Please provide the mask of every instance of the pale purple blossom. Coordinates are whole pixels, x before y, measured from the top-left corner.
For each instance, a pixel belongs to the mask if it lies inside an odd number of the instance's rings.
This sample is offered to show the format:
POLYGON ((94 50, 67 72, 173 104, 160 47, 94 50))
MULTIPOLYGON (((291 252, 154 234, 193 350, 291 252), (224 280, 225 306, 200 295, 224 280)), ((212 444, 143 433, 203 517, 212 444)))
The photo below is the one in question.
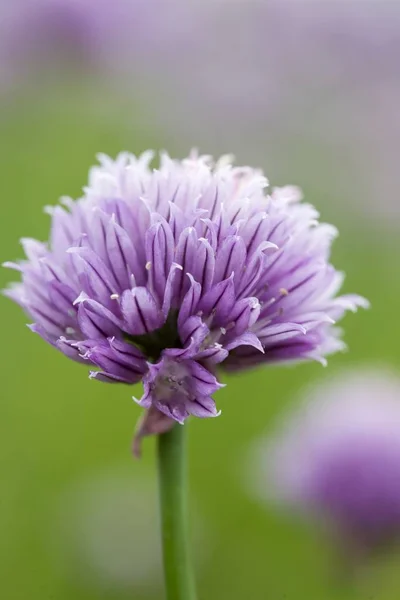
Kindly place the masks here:
POLYGON ((123 94, 130 85, 137 91, 136 74, 156 80, 164 67, 172 62, 178 50, 190 34, 189 27, 193 19, 188 19, 188 7, 179 0, 165 2, 159 0, 46 0, 4 0, 0 8, 0 50, 1 54, 0 73, 1 91, 28 83, 36 83, 40 74, 51 73, 63 79, 69 71, 73 73, 83 70, 85 74, 99 77, 109 85, 113 92, 123 94), (114 88, 112 84, 115 77, 119 84, 114 88))
POLYGON ((347 551, 351 548, 360 554, 374 550, 399 539, 400 535, 400 378, 390 371, 364 368, 340 375, 304 392, 303 402, 294 413, 285 418, 274 434, 262 439, 257 448, 257 458, 260 469, 256 474, 258 491, 263 498, 273 499, 280 504, 304 515, 315 522, 323 523, 347 551))
POLYGON ((374 219, 374 223, 399 227, 400 204, 392 188, 397 176, 397 165, 400 148, 400 121, 397 109, 400 99, 398 56, 400 52, 400 3, 390 0, 210 0, 192 4, 199 26, 174 63, 174 72, 168 74, 168 82, 173 82, 173 100, 156 108, 167 116, 173 133, 178 128, 189 144, 195 138, 200 145, 212 148, 215 153, 231 148, 243 161, 261 160, 278 180, 285 181, 289 173, 321 199, 321 205, 331 215, 341 210, 356 220, 361 216, 374 219))
MULTIPOLYGON (((213 417, 219 414, 212 396, 222 385, 217 378, 216 365, 235 370, 262 363, 309 359, 325 362, 325 356, 344 347, 334 323, 347 311, 368 304, 358 295, 337 296, 344 277, 329 262, 331 243, 337 232, 333 226, 318 223, 318 213, 311 205, 301 202, 300 190, 291 186, 267 191, 268 182, 261 172, 248 167, 232 167, 228 156, 214 163, 210 157, 193 154, 181 162, 161 153, 159 169, 150 169, 153 153, 147 152, 138 157, 123 152, 114 160, 100 154, 100 166, 92 167, 83 197, 76 201, 64 197, 58 206, 46 209, 52 220, 49 244, 26 238, 22 241, 27 260, 5 265, 21 272, 22 280, 4 292, 21 306, 35 322, 30 328, 70 358, 97 367, 89 376, 102 381, 132 384, 143 380, 144 394, 139 403, 142 407, 159 411, 182 424, 188 416, 213 417)), ((146 423, 141 425, 141 433, 146 434, 146 423)))

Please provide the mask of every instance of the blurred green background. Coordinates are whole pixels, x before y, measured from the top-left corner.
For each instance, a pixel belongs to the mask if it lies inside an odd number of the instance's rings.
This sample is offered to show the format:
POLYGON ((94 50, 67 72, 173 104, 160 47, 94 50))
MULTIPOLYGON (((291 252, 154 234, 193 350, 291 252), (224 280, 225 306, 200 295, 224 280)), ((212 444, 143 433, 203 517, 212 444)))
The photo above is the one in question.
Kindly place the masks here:
MULTIPOLYGON (((223 413, 219 419, 190 421, 190 484, 193 543, 200 600, 242 599, 305 600, 399 600, 400 589, 399 557, 392 554, 365 572, 355 584, 336 580, 332 547, 311 528, 259 504, 245 488, 248 451, 255 439, 269 431, 280 412, 295 402, 301 388, 352 365, 388 365, 398 370, 400 329, 398 307, 400 294, 399 223, 393 217, 393 205, 398 205, 396 180, 385 182, 391 194, 377 195, 373 215, 363 205, 363 195, 387 170, 363 157, 360 130, 347 129, 358 108, 353 106, 342 123, 340 110, 346 112, 346 95, 338 94, 340 111, 332 100, 326 116, 332 130, 337 126, 339 144, 324 136, 314 118, 313 103, 304 111, 275 123, 270 131, 263 120, 242 138, 249 115, 244 110, 238 130, 222 118, 208 120, 208 106, 198 115, 198 105, 187 103, 184 115, 174 105, 174 88, 167 97, 149 76, 146 87, 137 83, 134 93, 125 94, 125 88, 61 77, 1 97, 0 124, 0 190, 2 201, 0 260, 22 259, 20 237, 48 238, 49 220, 42 207, 56 203, 61 195, 79 196, 98 151, 115 156, 121 149, 139 153, 148 148, 165 149, 181 158, 200 142, 202 153, 234 152, 241 161, 264 167, 273 184, 298 183, 304 188, 306 199, 321 209, 322 219, 335 223, 341 232, 333 251, 333 264, 347 273, 345 291, 361 293, 371 301, 372 310, 345 317, 343 325, 350 352, 332 357, 326 370, 317 363, 287 368, 262 368, 244 375, 222 378, 227 385, 215 398, 223 413), (251 146, 255 130, 258 144, 251 146), (392 212, 386 214, 388 198, 392 212)), ((154 439, 145 439, 143 460, 135 461, 131 454, 131 439, 140 410, 130 398, 141 394, 140 389, 107 385, 88 380, 86 367, 67 360, 26 329, 27 318, 16 305, 1 296, 2 368, 0 423, 0 596, 6 600, 154 600, 163 598, 155 478, 154 439)), ((0 272, 1 288, 18 276, 4 268, 0 272)), ((317 96, 318 80, 312 90, 314 104, 323 104, 327 98, 317 96)), ((297 101, 291 97, 289 112, 297 101)))

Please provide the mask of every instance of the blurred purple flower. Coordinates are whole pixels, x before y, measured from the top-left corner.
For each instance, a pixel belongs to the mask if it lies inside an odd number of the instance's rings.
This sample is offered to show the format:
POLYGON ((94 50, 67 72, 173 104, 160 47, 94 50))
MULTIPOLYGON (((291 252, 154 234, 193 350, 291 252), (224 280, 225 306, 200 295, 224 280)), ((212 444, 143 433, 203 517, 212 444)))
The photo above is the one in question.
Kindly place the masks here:
MULTIPOLYGON (((67 65, 74 71, 79 69, 109 77, 119 73, 121 86, 125 75, 132 76, 146 62, 143 75, 153 60, 167 63, 172 60, 181 36, 185 37, 185 23, 187 12, 186 5, 178 0, 166 3, 161 0, 72 0, 6 0, 0 11, 1 82, 3 87, 27 81, 35 81, 39 73, 51 67, 64 78, 67 65)), ((160 73, 155 63, 154 72, 160 73)))
POLYGON ((174 83, 174 103, 163 103, 174 132, 176 127, 187 134, 188 144, 194 138, 217 153, 231 147, 241 160, 252 161, 263 155, 263 163, 285 182, 288 173, 292 173, 315 192, 331 211, 340 207, 348 213, 375 218, 375 222, 398 225, 400 206, 392 187, 397 175, 397 159, 400 148, 400 121, 397 109, 400 99, 400 82, 397 56, 400 51, 400 3, 389 0, 348 0, 341 2, 334 0, 239 0, 228 2, 204 1, 202 11, 197 7, 198 28, 174 63, 174 72, 169 75, 174 83), (321 173, 316 174, 316 160, 321 173))
POLYGON ((192 11, 200 21, 202 30, 207 33, 202 40, 196 38, 181 59, 190 69, 197 68, 193 86, 186 89, 189 94, 198 92, 197 86, 205 91, 204 101, 223 110, 244 110, 255 120, 273 118, 270 109, 281 111, 282 102, 295 109, 297 102, 313 102, 315 92, 370 83, 371 68, 385 67, 384 73, 376 72, 376 77, 385 77, 388 73, 397 74, 396 61, 391 61, 400 41, 399 27, 400 8, 392 2, 373 0, 361 6, 359 0, 349 0, 344 3, 333 0, 270 0, 266 2, 259 0, 225 2, 221 0, 202 3, 203 9, 193 6, 192 11), (223 85, 214 84, 223 81, 223 85))
MULTIPOLYGON (((219 415, 211 395, 221 387, 215 376, 215 365, 222 363, 228 369, 238 369, 259 363, 307 359, 325 360, 324 356, 344 347, 333 325, 347 311, 368 304, 357 295, 336 296, 344 277, 329 264, 330 245, 337 231, 331 226, 318 223, 318 212, 310 205, 302 203, 298 188, 276 188, 269 197, 264 191, 267 181, 261 172, 245 167, 232 168, 227 156, 214 164, 210 158, 193 155, 182 161, 174 161, 163 153, 158 171, 149 169, 152 153, 148 151, 138 158, 123 152, 115 161, 101 154, 100 165, 91 169, 84 197, 75 202, 68 198, 49 210, 53 220, 49 245, 30 239, 21 240, 28 260, 5 264, 21 272, 23 281, 5 291, 36 321, 31 329, 72 359, 97 366, 100 370, 91 372, 91 377, 104 381, 130 384, 143 380, 144 394, 139 405, 159 410, 169 418, 182 422, 190 415, 212 417, 219 415)), ((145 433, 149 422, 140 428, 145 433)), ((165 422, 156 425, 165 430, 165 422)))
POLYGON ((400 379, 391 373, 364 369, 340 376, 305 393, 306 401, 300 409, 287 420, 272 439, 262 441, 257 451, 263 470, 263 496, 272 483, 272 492, 266 492, 278 501, 328 525, 346 549, 352 548, 361 553, 371 551, 399 538, 400 534, 400 379))

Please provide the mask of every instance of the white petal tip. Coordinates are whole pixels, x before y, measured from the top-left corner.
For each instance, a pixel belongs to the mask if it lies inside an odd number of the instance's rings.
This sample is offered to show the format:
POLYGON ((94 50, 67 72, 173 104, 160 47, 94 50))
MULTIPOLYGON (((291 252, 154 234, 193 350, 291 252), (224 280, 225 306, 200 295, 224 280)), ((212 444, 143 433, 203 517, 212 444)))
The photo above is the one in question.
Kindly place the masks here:
POLYGON ((73 305, 74 306, 80 304, 89 299, 88 295, 84 292, 81 292, 78 297, 74 300, 73 305))
POLYGON ((85 249, 81 246, 72 246, 68 248, 67 247, 66 253, 71 254, 80 254, 85 249))
POLYGON ((173 268, 176 269, 183 270, 183 266, 177 263, 173 262, 172 265, 173 268))
POLYGON ((360 297, 358 305, 358 307, 365 309, 369 309, 371 306, 371 304, 366 298, 360 297))
POLYGON ((3 268, 14 269, 12 270, 22 271, 22 268, 20 264, 10 261, 6 261, 1 264, 1 265, 3 268))

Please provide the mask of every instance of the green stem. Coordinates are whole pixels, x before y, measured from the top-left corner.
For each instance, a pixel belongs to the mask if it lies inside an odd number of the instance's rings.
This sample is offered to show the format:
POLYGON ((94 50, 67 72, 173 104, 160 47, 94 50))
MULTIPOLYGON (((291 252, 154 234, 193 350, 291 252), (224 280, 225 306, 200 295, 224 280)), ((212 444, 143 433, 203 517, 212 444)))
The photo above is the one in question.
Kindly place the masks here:
POLYGON ((163 558, 166 594, 166 600, 196 600, 195 587, 189 553, 187 514, 186 456, 185 438, 187 426, 176 424, 171 430, 158 436, 158 466, 163 558))

